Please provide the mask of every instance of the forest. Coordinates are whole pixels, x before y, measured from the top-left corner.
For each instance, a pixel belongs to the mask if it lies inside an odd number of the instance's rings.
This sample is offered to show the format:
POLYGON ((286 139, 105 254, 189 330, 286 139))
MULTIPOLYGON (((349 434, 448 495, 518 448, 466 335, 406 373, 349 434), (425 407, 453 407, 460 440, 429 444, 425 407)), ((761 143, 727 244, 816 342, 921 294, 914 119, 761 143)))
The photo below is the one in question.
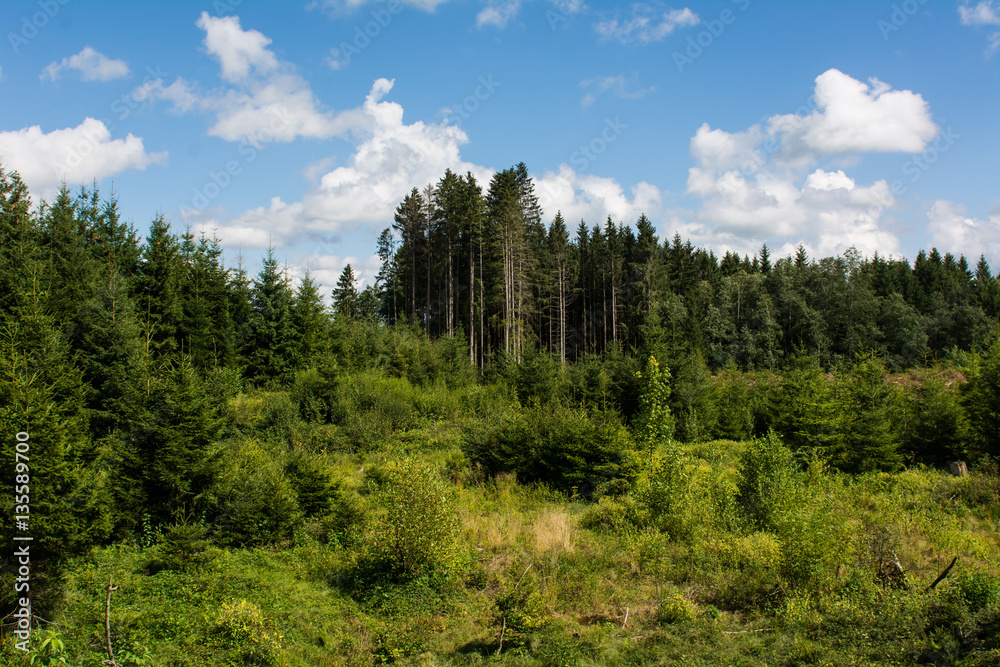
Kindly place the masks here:
POLYGON ((651 220, 572 223, 542 210, 524 163, 496 173, 488 184, 452 172, 404 197, 377 242, 380 274, 361 290, 349 265, 329 293, 307 272, 297 281, 269 248, 256 272, 226 262, 221 238, 177 229, 157 215, 143 234, 119 214, 116 195, 63 185, 53 202, 33 202, 18 172, 0 170, 0 460, 4 481, 0 665, 671 665, 996 665, 1000 659, 1000 282, 985 259, 922 251, 913 259, 862 255, 853 248, 836 257, 811 258, 801 245, 792 256, 716 254, 676 235, 661 241, 651 220), (30 640, 17 633, 22 598, 30 585, 30 640), (19 569, 18 538, 30 537, 30 578, 19 569), (968 475, 948 471, 954 461, 967 462, 968 475))

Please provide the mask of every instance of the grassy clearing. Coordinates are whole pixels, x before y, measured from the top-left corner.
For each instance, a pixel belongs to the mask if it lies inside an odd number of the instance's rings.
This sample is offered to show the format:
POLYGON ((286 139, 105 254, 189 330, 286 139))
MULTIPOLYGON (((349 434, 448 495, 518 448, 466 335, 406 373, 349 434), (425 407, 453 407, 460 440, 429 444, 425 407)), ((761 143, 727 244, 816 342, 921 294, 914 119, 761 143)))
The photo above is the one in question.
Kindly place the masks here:
MULTIPOLYGON (((476 388, 416 390, 387 379, 360 377, 337 403, 373 417, 377 433, 360 430, 353 417, 310 425, 288 411, 288 394, 262 393, 232 400, 228 488, 251 488, 246 497, 299 497, 264 545, 208 546, 190 568, 155 570, 164 539, 99 548, 70 566, 65 607, 49 627, 64 643, 65 651, 36 650, 35 664, 99 665, 103 659, 104 600, 110 576, 118 587, 112 599, 112 640, 120 664, 187 665, 618 665, 995 665, 1000 659, 1000 558, 998 480, 987 473, 958 478, 927 468, 852 476, 783 460, 779 443, 766 441, 712 441, 648 452, 630 492, 587 499, 520 482, 511 474, 485 475, 463 450, 464 433, 507 424, 517 405, 476 388), (423 542, 402 568, 391 566, 385 531, 417 526, 429 516, 450 517, 455 529, 423 542), (288 467, 303 456, 335 483, 328 509, 307 517, 288 467), (386 480, 407 470, 416 461, 442 484, 435 496, 394 495, 386 480), (931 592, 924 590, 955 556, 960 559, 948 578, 931 592), (454 539, 454 549, 426 556, 444 539, 454 539)), ((243 506, 245 525, 272 519, 273 501, 243 506)), ((21 664, 7 639, 0 665, 21 664)))

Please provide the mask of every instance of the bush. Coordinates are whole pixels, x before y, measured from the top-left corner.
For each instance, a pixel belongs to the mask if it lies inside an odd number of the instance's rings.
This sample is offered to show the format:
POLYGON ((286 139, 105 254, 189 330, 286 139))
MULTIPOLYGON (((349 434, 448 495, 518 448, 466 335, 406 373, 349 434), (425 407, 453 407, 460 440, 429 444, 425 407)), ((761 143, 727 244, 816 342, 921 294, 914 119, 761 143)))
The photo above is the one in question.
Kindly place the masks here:
POLYGON ((957 577, 955 586, 957 596, 974 612, 978 612, 990 606, 1000 602, 1000 583, 996 578, 984 572, 963 573, 957 577))
POLYGON ((697 605, 685 598, 679 592, 666 599, 661 603, 656 616, 658 622, 666 624, 674 624, 689 623, 695 620, 698 616, 698 610, 697 605))
POLYGON ((739 475, 737 501, 746 520, 759 530, 773 531, 776 527, 779 514, 789 506, 795 486, 795 467, 792 453, 772 430, 766 437, 753 439, 741 457, 739 464, 739 475))
POLYGON ((172 570, 186 572, 197 570, 211 561, 215 557, 210 550, 210 543, 207 537, 207 530, 204 524, 190 522, 184 518, 167 528, 154 551, 154 555, 147 569, 152 573, 164 570, 172 570))
POLYGON ((373 544, 377 565, 392 574, 406 577, 437 570, 446 571, 458 564, 460 552, 458 541, 460 529, 453 489, 442 478, 440 474, 425 463, 411 460, 405 460, 390 463, 376 473, 382 480, 375 501, 381 512, 373 531, 373 544))
POLYGON ((513 471, 521 484, 542 483, 564 492, 575 492, 584 497, 591 497, 595 491, 616 479, 634 477, 636 466, 624 427, 613 421, 596 422, 584 409, 560 405, 532 406, 513 419, 496 424, 483 424, 468 430, 462 446, 471 461, 480 464, 489 475, 513 471))
POLYGON ((294 489, 284 475, 281 465, 255 441, 249 441, 235 446, 230 454, 215 491, 214 523, 218 530, 221 542, 228 546, 256 546, 279 543, 291 537, 292 529, 300 520, 300 513, 294 489))
POLYGON ((215 628, 226 644, 236 655, 238 660, 237 664, 271 666, 282 664, 281 647, 282 635, 266 628, 260 608, 254 603, 242 599, 237 601, 223 603, 216 617, 215 628))
POLYGON ((645 510, 650 524, 676 538, 688 535, 687 527, 690 517, 691 472, 689 463, 676 446, 670 445, 663 454, 654 456, 650 469, 645 477, 638 485, 635 495, 638 502, 645 510))

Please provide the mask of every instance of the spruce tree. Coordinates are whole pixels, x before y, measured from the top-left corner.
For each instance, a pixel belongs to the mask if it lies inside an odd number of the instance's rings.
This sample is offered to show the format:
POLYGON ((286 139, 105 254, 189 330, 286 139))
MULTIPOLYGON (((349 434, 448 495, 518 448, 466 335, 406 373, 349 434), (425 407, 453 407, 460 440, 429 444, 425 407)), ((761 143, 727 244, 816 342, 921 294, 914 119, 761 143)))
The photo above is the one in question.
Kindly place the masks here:
POLYGON ((1000 459, 1000 331, 994 330, 992 343, 984 353, 975 357, 966 374, 967 380, 962 387, 962 400, 968 414, 971 429, 971 447, 974 454, 980 457, 987 456, 1000 459))
POLYGON ((151 359, 163 359, 178 351, 178 340, 181 335, 184 315, 182 301, 182 281, 184 274, 180 245, 163 216, 159 215, 153 220, 143 248, 136 291, 139 320, 145 325, 147 356, 151 359))
POLYGON ((352 268, 349 263, 343 270, 333 291, 333 305, 337 316, 348 320, 353 318, 357 315, 358 307, 358 295, 354 273, 352 268))
POLYGON ((292 297, 288 284, 279 270, 278 263, 274 256, 273 248, 269 248, 260 272, 254 282, 252 293, 252 308, 250 326, 247 375, 252 379, 268 382, 285 380, 294 368, 295 347, 293 337, 291 309, 292 297))
POLYGON ((296 367, 305 368, 316 365, 328 341, 329 334, 327 317, 325 313, 319 286, 312 278, 310 272, 307 270, 296 292, 292 310, 292 326, 297 347, 296 352, 296 367))

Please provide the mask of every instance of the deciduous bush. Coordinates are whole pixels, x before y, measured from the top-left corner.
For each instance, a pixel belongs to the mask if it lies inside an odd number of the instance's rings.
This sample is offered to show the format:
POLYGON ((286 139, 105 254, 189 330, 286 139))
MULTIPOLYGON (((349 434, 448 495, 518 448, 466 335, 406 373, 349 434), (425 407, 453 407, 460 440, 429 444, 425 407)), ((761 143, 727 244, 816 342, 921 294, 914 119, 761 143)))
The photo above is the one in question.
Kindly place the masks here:
POLYGON ((390 573, 406 577, 432 571, 446 571, 456 565, 460 560, 459 524, 453 488, 428 463, 411 460, 402 460, 388 463, 377 473, 380 482, 375 501, 380 511, 372 532, 372 544, 377 564, 390 573))

